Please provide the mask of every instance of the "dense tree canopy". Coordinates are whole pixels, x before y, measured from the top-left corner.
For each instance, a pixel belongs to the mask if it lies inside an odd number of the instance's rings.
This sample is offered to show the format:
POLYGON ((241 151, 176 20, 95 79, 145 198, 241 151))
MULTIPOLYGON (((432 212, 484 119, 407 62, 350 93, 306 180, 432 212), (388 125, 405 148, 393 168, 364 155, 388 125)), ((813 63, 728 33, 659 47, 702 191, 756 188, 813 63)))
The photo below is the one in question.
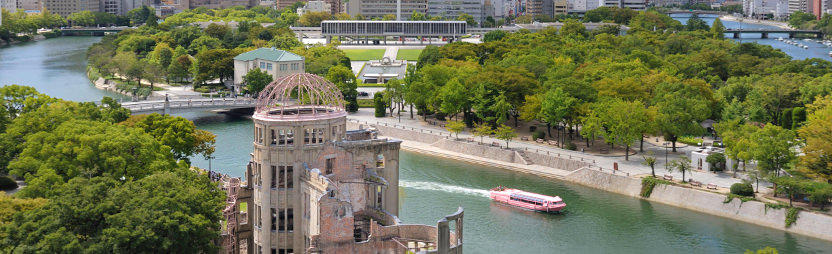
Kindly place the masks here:
POLYGON ((12 176, 25 179, 27 185, 12 198, 0 198, 0 251, 20 253, 78 253, 122 251, 140 253, 215 253, 218 249, 214 243, 219 234, 219 222, 224 195, 210 179, 191 170, 186 161, 175 161, 191 154, 213 152, 213 134, 195 129, 192 122, 180 117, 153 115, 133 116, 112 99, 105 97, 100 106, 90 102, 78 103, 49 98, 29 87, 7 86, 0 88, 0 102, 4 127, 0 135, 0 170, 12 176))

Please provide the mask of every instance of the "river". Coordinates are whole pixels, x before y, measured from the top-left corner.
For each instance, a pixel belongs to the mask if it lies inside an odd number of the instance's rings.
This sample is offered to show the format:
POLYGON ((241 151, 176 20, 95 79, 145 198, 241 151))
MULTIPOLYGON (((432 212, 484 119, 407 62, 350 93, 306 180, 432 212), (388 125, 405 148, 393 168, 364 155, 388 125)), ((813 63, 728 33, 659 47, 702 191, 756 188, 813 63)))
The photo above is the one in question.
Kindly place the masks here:
MULTIPOLYGON (((401 218, 403 222, 435 225, 439 218, 455 211, 458 205, 465 208, 465 252, 470 253, 740 253, 745 250, 772 246, 784 253, 832 253, 832 243, 812 238, 718 217, 580 186, 463 162, 439 159, 419 154, 403 151, 400 157, 401 218), (486 197, 486 190, 500 184, 546 194, 561 196, 568 205, 563 214, 548 214, 529 212, 493 203, 486 197)), ((82 101, 97 100, 103 95, 117 96, 94 88, 84 75, 84 53, 87 46, 101 39, 97 37, 64 37, 43 41, 0 47, 0 84, 17 84, 34 86, 41 92, 60 98, 82 101)), ((199 128, 211 131, 217 135, 217 150, 211 166, 215 170, 237 176, 242 176, 252 148, 252 123, 249 118, 209 112, 181 114, 194 121, 199 128)), ((209 162, 201 158, 192 158, 195 165, 207 168, 209 162)))

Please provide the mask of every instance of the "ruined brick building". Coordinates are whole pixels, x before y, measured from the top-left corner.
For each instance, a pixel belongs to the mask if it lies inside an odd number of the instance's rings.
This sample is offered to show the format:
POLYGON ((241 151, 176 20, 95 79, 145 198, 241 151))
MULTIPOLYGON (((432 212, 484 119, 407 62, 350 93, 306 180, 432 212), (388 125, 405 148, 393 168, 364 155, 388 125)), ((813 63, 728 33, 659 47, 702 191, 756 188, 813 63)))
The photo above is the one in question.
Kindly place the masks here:
POLYGON ((436 226, 400 224, 397 216, 399 211, 398 168, 400 140, 380 139, 373 129, 347 130, 344 101, 339 90, 335 85, 316 75, 301 73, 283 77, 271 83, 260 93, 254 115, 254 148, 245 175, 245 183, 238 178, 224 179, 222 183, 228 194, 222 227, 222 245, 224 253, 424 253, 462 253, 462 209, 440 220, 436 226))

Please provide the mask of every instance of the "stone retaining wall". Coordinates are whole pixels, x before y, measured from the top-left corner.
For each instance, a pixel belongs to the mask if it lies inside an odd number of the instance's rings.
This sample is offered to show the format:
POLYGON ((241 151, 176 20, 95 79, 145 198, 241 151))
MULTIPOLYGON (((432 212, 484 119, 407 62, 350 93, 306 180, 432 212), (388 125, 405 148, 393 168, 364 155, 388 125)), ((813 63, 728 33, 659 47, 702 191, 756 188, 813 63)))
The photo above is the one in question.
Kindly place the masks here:
MULTIPOLYGON (((785 217, 788 209, 779 209, 767 208, 764 203, 756 201, 743 202, 739 199, 735 199, 728 203, 724 203, 727 195, 678 186, 659 184, 654 189, 651 195, 647 200, 732 219, 785 231, 832 241, 832 216, 825 215, 809 212, 799 212, 797 221, 788 228, 785 227, 785 217)), ((587 186, 633 197, 640 198, 641 181, 637 179, 586 168, 582 168, 569 175, 565 179, 587 186)))
POLYGON ((560 169, 570 171, 574 171, 583 167, 591 165, 589 164, 591 163, 582 161, 580 158, 569 159, 566 155, 561 155, 562 157, 558 157, 558 155, 548 155, 532 152, 525 152, 525 155, 530 159, 532 163, 539 165, 560 169))
POLYGON ((445 150, 492 159, 505 162, 514 163, 515 161, 515 151, 492 146, 480 145, 475 142, 455 141, 451 139, 442 139, 432 145, 438 148, 445 150))

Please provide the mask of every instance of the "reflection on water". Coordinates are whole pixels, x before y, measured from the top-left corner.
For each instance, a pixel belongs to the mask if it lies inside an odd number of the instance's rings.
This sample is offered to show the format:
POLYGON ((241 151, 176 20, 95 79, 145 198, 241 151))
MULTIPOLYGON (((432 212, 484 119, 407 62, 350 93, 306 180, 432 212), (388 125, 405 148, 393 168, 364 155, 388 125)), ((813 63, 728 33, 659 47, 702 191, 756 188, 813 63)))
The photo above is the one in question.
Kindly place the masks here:
POLYGON ((128 98, 117 93, 107 92, 95 88, 86 76, 86 51, 89 46, 101 40, 101 37, 60 37, 36 42, 28 42, 0 47, 0 85, 8 85, 15 84, 35 87, 40 92, 53 97, 76 101, 99 101, 104 95, 116 98, 128 98))

